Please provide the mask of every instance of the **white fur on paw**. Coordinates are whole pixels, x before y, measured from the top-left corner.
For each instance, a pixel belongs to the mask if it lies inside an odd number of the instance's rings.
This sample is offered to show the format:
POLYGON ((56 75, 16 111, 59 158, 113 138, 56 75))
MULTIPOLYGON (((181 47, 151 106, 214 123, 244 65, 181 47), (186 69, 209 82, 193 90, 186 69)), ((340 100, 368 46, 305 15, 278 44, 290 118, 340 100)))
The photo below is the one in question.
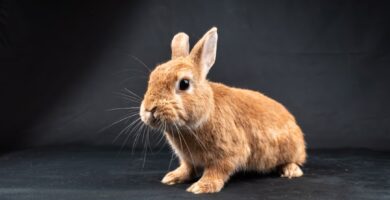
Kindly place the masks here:
POLYGON ((290 179, 292 178, 299 177, 303 175, 303 173, 299 166, 294 163, 290 163, 283 167, 281 177, 285 177, 290 179))
POLYGON ((161 181, 164 184, 168 185, 172 185, 183 182, 182 177, 178 176, 178 174, 173 171, 168 173, 167 173, 161 181))
POLYGON ((217 180, 215 181, 199 181, 191 185, 187 190, 189 192, 191 192, 195 194, 210 193, 214 193, 218 192, 223 188, 224 182, 222 181, 217 180))
POLYGON ((177 183, 182 183, 190 179, 190 177, 187 173, 177 169, 175 170, 170 172, 165 175, 164 177, 161 181, 161 183, 168 185, 173 185, 177 183))

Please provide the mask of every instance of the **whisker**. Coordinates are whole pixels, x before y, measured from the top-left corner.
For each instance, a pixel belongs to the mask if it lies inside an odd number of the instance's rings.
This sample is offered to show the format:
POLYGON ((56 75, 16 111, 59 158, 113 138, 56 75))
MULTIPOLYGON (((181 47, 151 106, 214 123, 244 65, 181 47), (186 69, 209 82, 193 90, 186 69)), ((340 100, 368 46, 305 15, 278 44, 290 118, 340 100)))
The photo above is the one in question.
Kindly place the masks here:
MULTIPOLYGON (((179 132, 177 131, 178 139, 179 137, 180 148, 183 149, 181 138, 179 132)), ((172 124, 176 126, 173 127, 176 127, 176 131, 177 129, 176 125, 174 124, 172 124)), ((172 135, 174 135, 173 133, 172 135)))
POLYGON ((127 132, 127 130, 131 128, 136 122, 140 120, 140 118, 139 118, 135 120, 124 128, 125 129, 121 129, 123 130, 114 138, 113 143, 115 143, 118 138, 125 132, 127 132))
POLYGON ((136 134, 134 141, 133 142, 132 149, 131 151, 133 155, 134 153, 134 148, 135 148, 138 141, 139 136, 141 135, 140 130, 143 126, 142 127, 143 123, 142 121, 141 123, 136 130, 134 130, 136 134))
POLYGON ((108 109, 105 111, 109 111, 124 110, 138 110, 141 108, 139 107, 120 107, 116 108, 108 109))
POLYGON ((142 98, 134 92, 128 89, 129 88, 125 88, 123 89, 136 97, 139 97, 137 98, 141 100, 142 98))
POLYGON ((189 126, 185 125, 185 129, 186 127, 187 129, 194 137, 198 144, 200 144, 200 146, 204 149, 202 150, 206 151, 206 147, 197 134, 193 132, 189 126))
POLYGON ((150 136, 150 128, 149 130, 148 126, 146 126, 146 129, 147 143, 150 151, 153 155, 153 150, 151 146, 151 142, 149 141, 151 141, 150 136))
POLYGON ((127 97, 122 97, 122 99, 126 100, 132 103, 135 103, 140 104, 141 102, 137 100, 132 99, 127 97))
POLYGON ((134 96, 129 96, 129 95, 117 92, 113 93, 123 98, 131 101, 136 103, 140 103, 141 101, 141 99, 137 98, 134 96))
POLYGON ((114 92, 114 94, 124 97, 126 97, 131 98, 135 100, 139 101, 143 100, 141 98, 131 93, 128 93, 128 92, 124 90, 119 92, 114 92))
POLYGON ((152 155, 153 153, 154 146, 153 148, 152 146, 152 142, 154 141, 153 138, 155 137, 150 138, 153 133, 153 130, 148 127, 150 126, 146 126, 146 134, 148 137, 148 143, 149 149, 152 155))
POLYGON ((150 78, 148 76, 140 75, 136 76, 132 76, 128 77, 123 80, 119 82, 119 85, 123 85, 127 83, 129 81, 136 78, 140 78, 145 79, 150 78))
POLYGON ((147 139, 146 135, 147 136, 144 131, 146 130, 144 128, 142 133, 143 135, 143 139, 144 145, 143 145, 144 147, 143 148, 144 154, 142 166, 142 168, 143 170, 145 165, 147 152, 148 148, 147 150, 147 145, 146 141, 147 139))
POLYGON ((122 74, 124 72, 138 72, 144 74, 145 74, 145 71, 144 71, 137 69, 127 68, 125 69, 119 70, 112 73, 110 74, 113 75, 122 74))
MULTIPOLYGON (((184 135, 183 138, 184 143, 186 146, 191 158, 193 166, 194 164, 195 166, 195 163, 190 149, 186 141, 185 140, 184 135)), ((176 124, 174 122, 174 125, 179 133, 180 134, 178 134, 180 138, 182 136, 182 134, 176 124)), ((198 173, 195 167, 194 167, 196 175, 197 173, 198 175, 198 173)))
POLYGON ((160 145, 161 141, 165 141, 164 142, 161 146, 157 151, 156 153, 157 153, 161 152, 163 148, 164 148, 167 143, 167 140, 162 140, 166 137, 165 136, 164 137, 165 133, 167 130, 166 122, 164 122, 161 127, 160 127, 158 131, 162 133, 159 133, 160 137, 155 145, 156 145, 157 148, 160 145))
POLYGON ((133 115, 127 116, 125 117, 117 121, 116 121, 109 125, 105 127, 104 127, 97 132, 100 133, 117 124, 136 115, 138 114, 138 113, 133 115))
MULTIPOLYGON (((171 157, 168 168, 168 172, 170 170, 171 166, 175 153, 173 149, 171 149, 171 157)), ((166 127, 170 130, 167 131, 170 131, 171 134, 174 140, 175 140, 175 138, 172 130, 170 126, 168 126, 166 127)))
MULTIPOLYGON (((158 140, 156 144, 157 147, 161 142, 162 142, 164 138, 164 134, 161 134, 161 136, 158 140)), ((160 150, 163 148, 159 149, 160 150)), ((164 148, 164 145, 163 146, 164 148)), ((159 152, 159 151, 158 150, 158 152, 159 152)))
POLYGON ((125 135, 126 133, 127 135, 124 141, 121 146, 119 153, 120 153, 124 150, 123 149, 127 143, 131 134, 131 133, 135 126, 136 127, 140 122, 140 118, 138 118, 137 120, 136 118, 136 123, 132 128, 125 131, 125 135))
POLYGON ((141 64, 143 66, 150 72, 151 72, 151 70, 145 63, 135 56, 133 55, 131 55, 131 57, 141 64))
POLYGON ((121 98, 124 100, 128 101, 129 102, 131 103, 129 104, 135 104, 133 103, 137 104, 140 104, 141 102, 137 100, 134 100, 134 99, 122 96, 121 98))
POLYGON ((170 170, 174 156, 175 152, 174 154, 173 150, 171 150, 171 156, 168 168, 168 172, 170 170))

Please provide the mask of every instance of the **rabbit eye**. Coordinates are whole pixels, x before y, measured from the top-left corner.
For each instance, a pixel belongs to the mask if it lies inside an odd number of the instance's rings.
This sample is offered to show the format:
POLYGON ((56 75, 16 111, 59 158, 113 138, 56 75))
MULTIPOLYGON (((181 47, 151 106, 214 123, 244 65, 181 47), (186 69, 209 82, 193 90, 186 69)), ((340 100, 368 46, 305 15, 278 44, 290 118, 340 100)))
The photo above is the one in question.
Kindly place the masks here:
POLYGON ((179 89, 185 91, 183 90, 187 90, 188 89, 190 85, 190 81, 187 79, 182 79, 181 81, 180 79, 179 85, 179 89))

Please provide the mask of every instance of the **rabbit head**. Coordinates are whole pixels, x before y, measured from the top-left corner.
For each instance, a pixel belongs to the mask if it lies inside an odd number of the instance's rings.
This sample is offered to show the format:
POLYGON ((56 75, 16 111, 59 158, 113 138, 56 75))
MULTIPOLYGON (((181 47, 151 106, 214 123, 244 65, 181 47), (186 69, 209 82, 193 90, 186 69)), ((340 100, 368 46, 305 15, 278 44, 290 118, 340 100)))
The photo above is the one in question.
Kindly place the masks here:
POLYGON ((207 32, 196 44, 193 49, 189 52, 189 37, 184 33, 179 33, 175 35, 171 43, 172 56, 169 61, 157 66, 150 74, 148 83, 148 87, 141 105, 140 110, 141 120, 148 125, 155 127, 164 125, 169 126, 187 126, 193 128, 197 127, 207 120, 214 107, 213 94, 212 90, 206 78, 207 74, 215 62, 218 36, 215 26, 207 32))

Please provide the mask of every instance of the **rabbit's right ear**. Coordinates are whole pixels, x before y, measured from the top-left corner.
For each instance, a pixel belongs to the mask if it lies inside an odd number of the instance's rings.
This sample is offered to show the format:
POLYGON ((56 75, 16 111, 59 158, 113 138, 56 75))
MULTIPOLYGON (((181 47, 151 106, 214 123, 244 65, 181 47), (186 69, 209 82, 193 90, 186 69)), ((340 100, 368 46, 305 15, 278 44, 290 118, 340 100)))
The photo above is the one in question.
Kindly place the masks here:
POLYGON ((180 57, 185 57, 189 55, 189 39, 188 35, 182 32, 177 34, 173 37, 171 44, 172 55, 172 59, 174 59, 180 57))

